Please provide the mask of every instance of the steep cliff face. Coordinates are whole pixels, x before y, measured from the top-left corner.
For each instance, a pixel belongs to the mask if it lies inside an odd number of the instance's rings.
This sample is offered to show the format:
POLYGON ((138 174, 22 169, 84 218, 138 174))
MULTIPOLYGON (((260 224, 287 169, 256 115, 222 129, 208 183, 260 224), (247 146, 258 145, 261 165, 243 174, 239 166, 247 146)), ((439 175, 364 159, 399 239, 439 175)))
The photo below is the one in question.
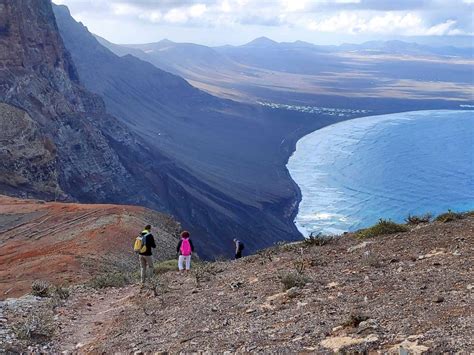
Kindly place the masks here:
MULTIPOLYGON (((3 129, 0 133, 2 144, 2 169, 8 173, 2 180, 3 191, 22 196, 26 193, 36 197, 74 199, 85 201, 141 202, 143 198, 144 184, 140 182, 140 170, 127 165, 119 152, 131 153, 138 159, 146 159, 146 148, 140 146, 135 138, 117 121, 106 113, 102 99, 81 87, 77 72, 59 34, 50 1, 46 0, 0 0, 0 102, 4 103, 4 112, 0 117, 3 129), (24 124, 28 133, 21 133, 12 129, 24 124), (41 142, 49 147, 35 149, 35 143, 41 142), (23 139, 23 148, 18 147, 23 139), (18 109, 12 110, 12 105, 18 109)), ((159 198, 155 196, 155 205, 160 205, 159 198)))
POLYGON ((59 198, 63 193, 59 186, 56 165, 56 147, 51 138, 45 135, 40 135, 38 124, 24 111, 4 103, 0 103, 0 186, 1 190, 7 191, 12 194, 21 189, 26 194, 35 192, 48 195, 54 194, 59 198))

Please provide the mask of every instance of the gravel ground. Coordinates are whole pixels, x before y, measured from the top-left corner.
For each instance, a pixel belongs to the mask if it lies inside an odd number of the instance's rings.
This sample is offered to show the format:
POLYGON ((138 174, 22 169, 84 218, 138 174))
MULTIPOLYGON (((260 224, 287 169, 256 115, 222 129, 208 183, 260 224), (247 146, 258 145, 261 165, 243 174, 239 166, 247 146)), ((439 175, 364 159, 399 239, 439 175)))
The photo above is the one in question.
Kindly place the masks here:
POLYGON ((157 278, 159 286, 153 290, 152 283, 142 290, 138 285, 95 291, 85 288, 77 288, 65 304, 56 309, 56 322, 58 331, 48 346, 53 351, 88 352, 191 352, 195 351, 240 352, 294 352, 373 351, 398 352, 401 347, 410 352, 474 352, 474 314, 474 217, 468 217, 455 222, 425 224, 414 227, 408 232, 361 241, 348 234, 323 245, 292 244, 273 248, 237 261, 195 265, 194 272, 188 275, 169 272, 157 278), (307 282, 284 290, 282 280, 307 282))

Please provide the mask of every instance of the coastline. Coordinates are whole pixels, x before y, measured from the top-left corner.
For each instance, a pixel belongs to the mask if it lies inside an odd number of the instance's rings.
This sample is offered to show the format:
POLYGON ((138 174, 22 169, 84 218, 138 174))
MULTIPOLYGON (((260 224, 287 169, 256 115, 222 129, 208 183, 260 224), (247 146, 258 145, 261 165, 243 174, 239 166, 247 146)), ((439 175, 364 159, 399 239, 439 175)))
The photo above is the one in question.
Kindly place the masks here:
MULTIPOLYGON (((290 155, 286 164, 286 168, 294 186, 295 198, 294 202, 295 206, 290 217, 292 218, 291 222, 303 239, 309 232, 299 223, 298 224, 297 217, 300 212, 301 204, 303 198, 303 191, 291 173, 289 166, 290 161, 296 152, 298 143, 306 137, 311 135, 316 132, 334 125, 343 124, 356 119, 369 119, 378 116, 382 117, 400 114, 407 114, 411 113, 416 114, 420 114, 432 112, 462 112, 469 111, 474 114, 474 110, 463 107, 458 108, 460 109, 444 108, 446 109, 428 110, 423 109, 412 111, 405 111, 385 113, 382 114, 378 113, 351 118, 332 123, 319 128, 303 136, 295 142, 294 149, 291 155, 290 155)), ((458 210, 454 205, 454 210, 461 212, 465 210, 472 210, 472 206, 467 206, 458 210)), ((379 218, 387 218, 383 215, 380 215, 379 218)), ((354 230, 344 230, 350 232, 354 230)))

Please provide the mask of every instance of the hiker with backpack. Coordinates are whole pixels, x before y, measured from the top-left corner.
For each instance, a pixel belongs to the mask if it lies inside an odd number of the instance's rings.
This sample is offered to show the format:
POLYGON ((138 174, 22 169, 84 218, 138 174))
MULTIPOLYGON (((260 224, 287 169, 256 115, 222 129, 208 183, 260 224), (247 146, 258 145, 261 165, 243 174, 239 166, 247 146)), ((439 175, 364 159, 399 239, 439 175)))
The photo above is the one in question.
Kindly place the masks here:
POLYGON ((148 224, 136 239, 135 241, 134 248, 135 252, 139 255, 139 259, 141 268, 141 282, 143 285, 146 279, 147 267, 150 271, 150 276, 153 274, 154 270, 152 254, 152 248, 156 248, 155 240, 151 232, 151 226, 148 224))
POLYGON ((177 246, 177 252, 179 256, 178 259, 178 268, 180 272, 183 272, 184 270, 189 271, 191 266, 191 256, 194 251, 194 247, 192 242, 190 239, 190 233, 184 230, 181 234, 181 238, 177 246))
POLYGON ((235 259, 238 259, 242 257, 242 252, 244 249, 244 243, 243 243, 239 240, 235 238, 236 239, 233 239, 235 247, 235 259))

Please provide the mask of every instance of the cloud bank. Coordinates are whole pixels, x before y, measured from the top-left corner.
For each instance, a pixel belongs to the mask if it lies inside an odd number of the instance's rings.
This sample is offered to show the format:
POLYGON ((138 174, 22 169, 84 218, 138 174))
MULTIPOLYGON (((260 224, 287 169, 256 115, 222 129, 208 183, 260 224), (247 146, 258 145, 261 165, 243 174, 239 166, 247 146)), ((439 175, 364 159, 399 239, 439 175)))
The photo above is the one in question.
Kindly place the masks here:
MULTIPOLYGON (((224 36, 231 31, 241 31, 243 36, 249 32, 249 25, 255 29, 259 28, 264 32, 278 33, 284 31, 300 34, 329 34, 333 36, 355 35, 376 36, 473 36, 473 22, 474 0, 287 0, 54 0, 55 3, 67 5, 75 18, 101 32, 111 32, 110 26, 122 23, 129 27, 136 26, 138 32, 153 29, 170 33, 170 28, 175 28, 176 33, 183 33, 193 31, 219 30, 224 36)), ((116 27, 116 35, 120 35, 121 29, 116 27)))

